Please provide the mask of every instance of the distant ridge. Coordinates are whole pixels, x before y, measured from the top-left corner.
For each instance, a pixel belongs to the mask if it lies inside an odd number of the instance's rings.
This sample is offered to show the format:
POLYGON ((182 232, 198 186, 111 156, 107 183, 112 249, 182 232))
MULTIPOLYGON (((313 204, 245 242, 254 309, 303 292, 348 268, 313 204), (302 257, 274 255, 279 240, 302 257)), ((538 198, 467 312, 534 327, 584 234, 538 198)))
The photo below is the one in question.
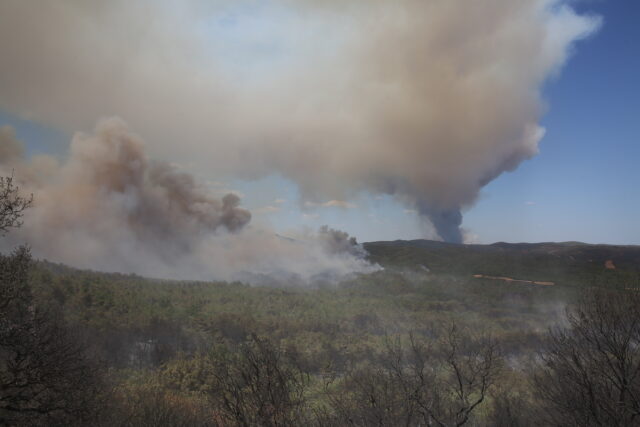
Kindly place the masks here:
POLYGON ((572 241, 564 242, 516 243, 497 242, 492 244, 459 244, 424 239, 408 240, 382 241, 364 243, 365 249, 369 252, 371 261, 386 267, 418 268, 425 265, 434 273, 470 276, 476 275, 497 276, 506 276, 524 280, 539 281, 550 281, 562 284, 581 285, 594 285, 604 281, 617 281, 640 287, 640 246, 630 245, 591 244, 572 241))
POLYGON ((578 241, 567 241, 555 242, 551 241, 543 242, 507 242, 501 241, 488 244, 471 243, 467 244, 463 243, 455 243, 426 239, 415 239, 409 240, 395 239, 397 240, 385 241, 376 241, 366 242, 365 244, 407 245, 425 247, 448 247, 452 246, 467 247, 498 246, 503 246, 507 247, 512 246, 547 246, 551 245, 568 246, 602 246, 613 247, 636 248, 640 248, 640 245, 628 244, 589 243, 578 241))

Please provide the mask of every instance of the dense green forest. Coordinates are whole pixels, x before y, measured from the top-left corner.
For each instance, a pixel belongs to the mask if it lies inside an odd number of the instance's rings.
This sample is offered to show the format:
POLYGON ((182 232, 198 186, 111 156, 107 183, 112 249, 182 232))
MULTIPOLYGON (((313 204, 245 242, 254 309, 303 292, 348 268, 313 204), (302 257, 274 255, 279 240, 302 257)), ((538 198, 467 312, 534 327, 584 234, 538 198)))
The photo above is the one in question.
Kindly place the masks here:
POLYGON ((461 332, 479 339, 489 335, 500 344, 504 358, 527 361, 540 344, 540 335, 564 314, 562 301, 573 296, 572 290, 555 287, 516 285, 392 268, 370 275, 355 277, 340 283, 326 283, 307 288, 297 287, 285 288, 250 286, 239 283, 195 283, 152 280, 134 276, 81 271, 40 261, 30 274, 31 285, 37 299, 50 306, 50 310, 63 313, 69 324, 77 326, 93 355, 108 366, 108 379, 118 391, 140 396, 140 389, 166 392, 184 399, 199 399, 216 385, 206 371, 212 353, 239 349, 256 339, 268 341, 284 354, 294 356, 308 377, 305 392, 315 405, 328 404, 326 393, 342 386, 345 375, 375 364, 395 341, 408 342, 410 336, 437 341, 440 335, 454 324, 461 332), (325 381, 331 376, 330 391, 325 381))
MULTIPOLYGON (((194 425, 293 426, 299 425, 418 426, 640 425, 640 406, 640 297, 638 291, 640 248, 573 244, 464 246, 425 241, 365 243, 372 260, 385 268, 377 273, 347 277, 338 282, 260 286, 237 283, 169 281, 129 275, 78 270, 51 262, 32 260, 27 247, 0 257, 0 381, 0 425, 190 426, 194 425)), ((11 191, 11 182, 3 181, 8 202, 29 204, 11 191)), ((20 223, 18 210, 7 214, 4 231, 20 223)))
MULTIPOLYGON (((440 382, 442 425, 457 425, 465 418, 455 413, 482 399, 464 422, 473 425, 529 425, 537 418, 526 414, 537 410, 532 373, 548 338, 548 328, 567 325, 565 306, 581 298, 586 288, 562 283, 549 286, 475 278, 461 267, 449 273, 442 271, 447 264, 464 266, 464 257, 449 256, 440 264, 416 250, 400 262, 385 260, 374 250, 384 271, 351 277, 337 283, 317 283, 311 286, 252 286, 240 283, 175 282, 128 275, 82 271, 44 261, 34 262, 28 278, 35 299, 51 313, 60 313, 100 369, 100 375, 109 408, 100 419, 108 425, 420 425, 423 416, 419 409, 408 407, 403 382, 391 374, 389 358, 403 354, 408 367, 414 342, 419 346, 426 367, 433 370, 426 389, 440 382), (257 400, 262 392, 242 370, 246 355, 257 357, 261 363, 271 362, 285 370, 279 392, 286 396, 282 414, 260 413, 261 402, 244 402, 245 408, 225 407, 224 396, 239 390, 257 400), (484 391, 476 384, 467 384, 467 402, 457 401, 446 361, 447 348, 453 347, 468 364, 468 350, 481 362, 487 350, 495 351, 489 386, 484 391), (230 378, 241 378, 240 382, 223 387, 230 378)), ((606 269, 603 262, 598 272, 606 288, 625 289, 637 279, 633 270, 606 269)), ((507 273, 523 279, 558 279, 541 271, 534 277, 514 270, 513 265, 503 259, 507 273)), ((498 267, 485 264, 478 272, 499 274, 498 267)), ((470 379, 479 373, 469 372, 470 379)))
POLYGON ((558 285, 581 287, 640 287, 640 246, 593 245, 579 242, 545 243, 521 243, 517 244, 499 243, 488 245, 463 245, 424 240, 377 242, 365 243, 365 248, 369 251, 371 259, 384 265, 415 267, 424 266, 434 273, 455 274, 465 277, 478 274, 492 276, 505 276, 517 279, 552 282, 558 285))

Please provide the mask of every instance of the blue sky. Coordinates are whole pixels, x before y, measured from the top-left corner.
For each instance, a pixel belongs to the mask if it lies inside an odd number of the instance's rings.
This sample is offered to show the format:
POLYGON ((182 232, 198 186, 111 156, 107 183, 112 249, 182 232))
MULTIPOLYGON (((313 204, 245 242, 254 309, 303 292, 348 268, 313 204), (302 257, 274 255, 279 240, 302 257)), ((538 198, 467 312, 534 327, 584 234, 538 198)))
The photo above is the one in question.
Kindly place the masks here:
POLYGON ((629 0, 611 0, 576 3, 577 9, 603 16, 603 24, 598 33, 577 45, 577 49, 559 77, 549 82, 544 92, 549 108, 542 122, 548 131, 540 145, 540 155, 521 165, 515 172, 505 174, 486 187, 480 201, 465 217, 465 225, 478 234, 483 242, 502 240, 513 241, 543 241, 576 240, 597 243, 640 244, 640 104, 640 2, 629 0))
MULTIPOLYGON (((561 74, 547 83, 543 94, 549 108, 541 121, 547 132, 540 145, 540 154, 522 164, 515 172, 505 173, 484 188, 478 202, 465 213, 463 226, 478 242, 487 243, 498 241, 522 242, 576 240, 594 243, 640 244, 640 167, 640 24, 640 2, 633 0, 578 1, 573 6, 583 13, 597 14, 603 18, 603 25, 595 35, 579 43, 561 74)), ((388 197, 363 196, 346 206, 301 206, 295 185, 279 176, 273 176, 257 181, 232 181, 223 183, 225 187, 243 193, 245 205, 254 211, 254 221, 270 223, 281 234, 302 226, 314 229, 323 224, 346 230, 362 241, 422 238, 426 232, 415 214, 388 197)), ((29 154, 46 153, 63 157, 71 136, 57 129, 0 112, 0 124, 14 125, 19 138, 26 142, 29 154)))

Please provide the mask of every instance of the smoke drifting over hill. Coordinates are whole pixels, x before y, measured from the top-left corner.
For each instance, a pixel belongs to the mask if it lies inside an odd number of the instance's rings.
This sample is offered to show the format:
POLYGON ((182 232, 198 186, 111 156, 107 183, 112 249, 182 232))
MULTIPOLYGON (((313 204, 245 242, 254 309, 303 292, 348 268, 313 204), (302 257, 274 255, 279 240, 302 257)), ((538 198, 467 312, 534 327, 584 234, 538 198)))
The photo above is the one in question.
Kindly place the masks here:
MULTIPOLYGON (((467 0, 329 1, 305 0, 257 3, 248 1, 112 2, 7 0, 0 3, 0 55, 4 64, 0 79, 0 109, 71 131, 90 128, 98 117, 117 114, 148 139, 152 157, 193 165, 197 173, 250 179, 278 172, 298 184, 304 201, 347 200, 362 192, 392 195, 431 222, 443 240, 460 241, 461 211, 473 204, 483 186, 536 154, 544 130, 537 124, 542 113, 541 85, 562 67, 575 41, 593 33, 600 23, 597 18, 577 15, 565 0, 467 0)), ((224 221, 224 201, 212 219, 191 211, 186 228, 200 222, 214 228, 224 221)), ((228 199, 231 228, 240 229, 248 217, 228 199)), ((182 182, 170 169, 167 176, 182 182)))
POLYGON ((166 163, 154 163, 147 158, 142 140, 131 132, 120 118, 100 121, 93 135, 76 134, 71 144, 69 160, 60 166, 50 157, 43 156, 25 161, 21 143, 15 139, 12 128, 0 128, 0 172, 3 176, 14 172, 24 192, 34 192, 34 205, 26 216, 27 225, 10 236, 13 241, 2 242, 10 247, 21 241, 29 241, 37 255, 83 267, 130 272, 153 276, 196 279, 233 279, 258 280, 265 276, 283 279, 310 280, 319 275, 330 278, 356 272, 377 269, 364 260, 365 251, 346 233, 324 228, 316 235, 305 236, 299 241, 283 239, 269 231, 249 228, 251 213, 240 207, 240 199, 234 192, 216 198, 191 176, 166 163))

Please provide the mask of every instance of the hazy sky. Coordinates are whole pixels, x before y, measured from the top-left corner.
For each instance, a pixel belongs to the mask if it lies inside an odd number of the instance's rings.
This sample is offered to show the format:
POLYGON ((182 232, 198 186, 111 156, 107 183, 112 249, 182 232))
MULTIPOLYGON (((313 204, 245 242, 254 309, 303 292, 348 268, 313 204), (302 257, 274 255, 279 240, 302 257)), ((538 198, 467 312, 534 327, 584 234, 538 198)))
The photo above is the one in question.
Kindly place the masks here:
MULTIPOLYGON (((546 83, 542 94, 547 107, 541 122, 547 131, 539 144, 539 154, 521 163, 515 171, 504 173, 482 189, 475 205, 464 208, 463 227, 467 240, 488 243, 499 241, 557 241, 576 240, 588 242, 640 244, 640 113, 640 3, 634 0, 571 1, 578 14, 592 14, 602 17, 602 24, 598 31, 575 45, 568 61, 559 74, 546 83)), ((412 207, 389 195, 362 191, 343 202, 322 199, 303 202, 297 185, 277 173, 255 180, 226 178, 223 182, 195 167, 194 172, 203 180, 216 180, 211 185, 235 191, 242 197, 244 206, 253 212, 253 223, 271 224, 281 234, 306 226, 315 229, 324 224, 347 231, 362 241, 419 238, 430 235, 412 207)), ((243 9, 244 18, 238 21, 231 15, 207 30, 219 45, 227 66, 239 74, 250 63, 252 70, 277 67, 286 61, 287 50, 278 43, 278 31, 270 20, 243 9), (249 54, 236 46, 270 33, 277 42, 261 44, 249 54)), ((0 125, 8 124, 14 127, 18 138, 26 143, 28 154, 50 153, 64 159, 72 133, 67 129, 17 116, 15 112, 3 111, 0 115, 0 125)), ((291 19, 286 13, 278 17, 279 22, 291 19)), ((328 48, 329 42, 317 48, 328 48)))

